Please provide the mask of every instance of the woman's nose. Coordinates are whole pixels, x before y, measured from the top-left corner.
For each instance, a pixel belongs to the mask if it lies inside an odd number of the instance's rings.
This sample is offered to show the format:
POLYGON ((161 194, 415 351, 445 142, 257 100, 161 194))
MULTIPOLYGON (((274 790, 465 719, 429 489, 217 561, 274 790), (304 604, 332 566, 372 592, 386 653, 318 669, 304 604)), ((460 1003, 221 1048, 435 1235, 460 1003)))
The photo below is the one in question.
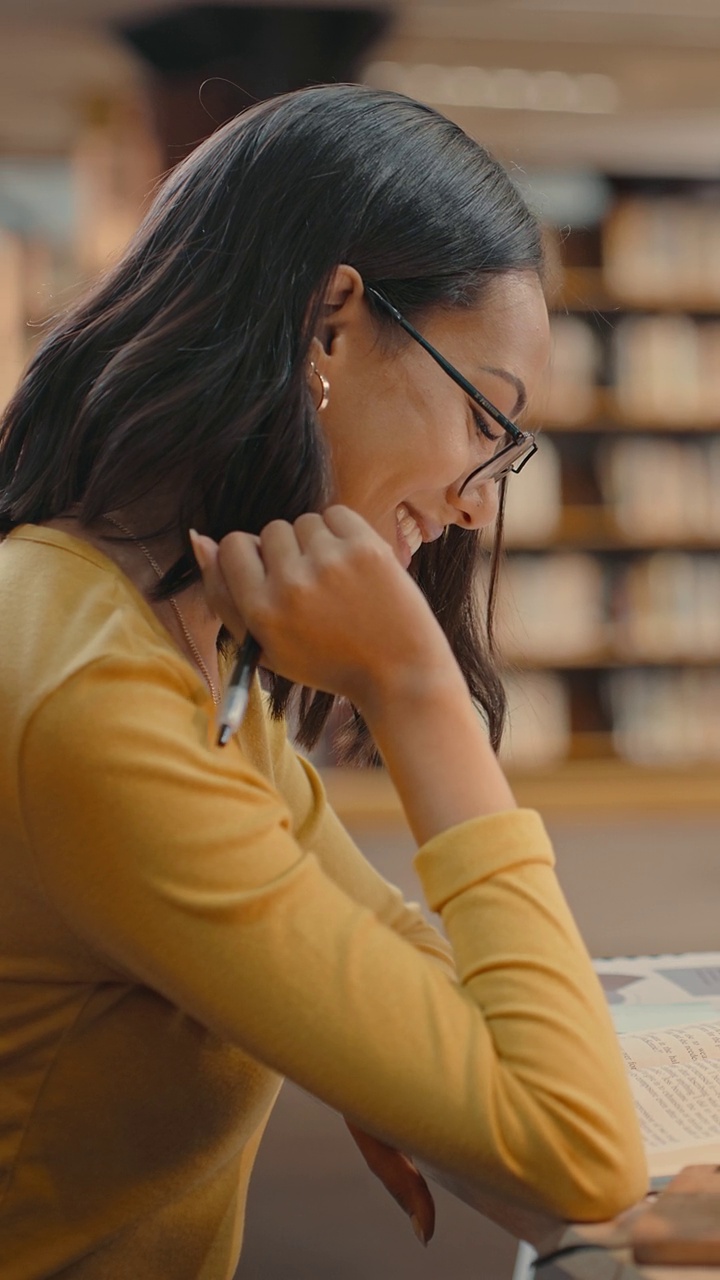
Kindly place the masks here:
POLYGON ((471 483, 460 492, 462 481, 453 486, 446 494, 446 500, 455 513, 454 522, 461 527, 478 530, 493 523, 498 513, 499 505, 499 488, 494 479, 480 483, 471 483))

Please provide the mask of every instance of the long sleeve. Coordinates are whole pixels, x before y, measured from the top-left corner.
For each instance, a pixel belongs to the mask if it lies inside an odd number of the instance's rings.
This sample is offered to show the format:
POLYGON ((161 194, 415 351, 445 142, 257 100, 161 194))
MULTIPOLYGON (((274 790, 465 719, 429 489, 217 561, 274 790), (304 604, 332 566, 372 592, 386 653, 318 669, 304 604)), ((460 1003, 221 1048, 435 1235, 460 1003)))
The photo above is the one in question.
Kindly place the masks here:
POLYGON ((562 1216, 595 1219, 609 1216, 644 1194, 645 1172, 641 1143, 623 1065, 600 989, 554 875, 552 852, 538 815, 523 811, 474 821, 440 835, 418 853, 417 866, 430 908, 440 911, 454 954, 461 985, 354 896, 294 837, 291 813, 276 790, 249 763, 237 742, 216 749, 206 708, 189 698, 184 680, 169 662, 109 656, 84 667, 39 703, 26 727, 20 757, 20 798, 28 842, 45 894, 68 928, 123 980, 146 985, 214 1033, 298 1084, 381 1137, 435 1165, 562 1216))
POLYGON ((265 698, 256 687, 241 736, 241 745, 246 746, 251 759, 262 758, 266 775, 270 777, 290 809, 294 836, 303 851, 314 853, 326 874, 352 898, 371 909, 378 920, 396 932, 419 950, 435 958, 446 972, 454 976, 454 963, 451 948, 441 933, 428 922, 417 904, 406 901, 401 892, 378 872, 361 852, 330 806, 322 780, 312 765, 294 749, 288 739, 284 720, 271 720, 265 707, 265 698))

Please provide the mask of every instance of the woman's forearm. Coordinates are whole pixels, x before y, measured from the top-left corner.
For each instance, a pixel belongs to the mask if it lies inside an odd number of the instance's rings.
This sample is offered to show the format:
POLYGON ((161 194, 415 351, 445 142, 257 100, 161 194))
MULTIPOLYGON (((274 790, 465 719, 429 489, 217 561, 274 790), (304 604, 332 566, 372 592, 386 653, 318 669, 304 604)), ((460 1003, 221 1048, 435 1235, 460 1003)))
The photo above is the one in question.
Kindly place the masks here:
POLYGON ((516 808, 516 801, 494 753, 459 672, 449 671, 447 675, 419 685, 410 691, 407 686, 374 690, 362 709, 400 798, 415 838, 420 845, 450 827, 470 819, 516 808))

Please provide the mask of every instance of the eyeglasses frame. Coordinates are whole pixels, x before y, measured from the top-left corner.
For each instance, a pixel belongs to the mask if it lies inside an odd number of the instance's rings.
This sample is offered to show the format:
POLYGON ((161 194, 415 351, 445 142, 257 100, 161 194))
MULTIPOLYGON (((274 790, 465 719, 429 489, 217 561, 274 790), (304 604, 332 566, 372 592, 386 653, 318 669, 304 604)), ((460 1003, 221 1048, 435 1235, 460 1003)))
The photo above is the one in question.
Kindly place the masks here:
POLYGON ((460 496, 473 479, 496 462, 507 452, 519 446, 528 445, 528 451, 521 458, 517 468, 511 464, 492 478, 497 481, 510 473, 518 474, 539 448, 534 433, 523 430, 495 406, 426 339, 378 289, 366 284, 365 290, 431 357, 443 370, 487 415, 510 435, 512 443, 470 473, 463 482, 458 492, 460 496))

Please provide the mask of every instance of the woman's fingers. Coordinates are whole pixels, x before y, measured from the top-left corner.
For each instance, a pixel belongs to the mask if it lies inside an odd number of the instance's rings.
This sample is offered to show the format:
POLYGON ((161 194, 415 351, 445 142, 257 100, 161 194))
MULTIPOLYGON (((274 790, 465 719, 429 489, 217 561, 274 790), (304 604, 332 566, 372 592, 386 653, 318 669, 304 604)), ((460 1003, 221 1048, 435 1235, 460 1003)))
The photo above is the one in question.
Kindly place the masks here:
POLYGON ((449 646, 418 587, 402 569, 392 548, 357 512, 335 505, 322 514, 306 512, 293 523, 273 521, 256 537, 240 532, 229 533, 217 547, 211 540, 197 539, 198 556, 204 555, 203 578, 209 606, 239 640, 247 628, 262 646, 265 666, 293 682, 347 696, 360 707, 381 682, 384 688, 396 681, 422 683, 424 671, 453 662, 449 646))
POLYGON ((328 529, 338 537, 346 539, 370 538, 380 541, 379 535, 375 534, 362 516, 348 507, 336 504, 327 508, 323 514, 323 519, 328 529))
POLYGON ((231 533, 219 545, 210 538, 191 529, 190 537, 196 559, 202 572, 205 595, 210 609, 220 617, 225 625, 237 639, 241 639, 248 629, 242 610, 242 597, 245 591, 257 590, 265 582, 265 572, 257 537, 242 533, 231 533), (233 585, 241 588, 231 593, 227 584, 226 575, 228 564, 231 567, 233 585))
POLYGON ((262 557, 267 572, 283 568, 289 572, 300 557, 301 552, 293 525, 285 521, 277 520, 271 522, 262 529, 259 540, 259 544, 262 557))
POLYGON ((435 1208, 433 1198, 425 1180, 410 1158, 354 1125, 346 1119, 346 1125, 371 1171, 383 1184, 410 1219, 415 1233, 425 1246, 433 1236, 435 1225, 435 1208))
POLYGON ((320 551, 324 548, 328 548, 337 541, 330 529, 323 515, 315 513, 306 513, 297 518, 294 523, 293 528, 299 547, 304 554, 309 554, 315 549, 320 551))

